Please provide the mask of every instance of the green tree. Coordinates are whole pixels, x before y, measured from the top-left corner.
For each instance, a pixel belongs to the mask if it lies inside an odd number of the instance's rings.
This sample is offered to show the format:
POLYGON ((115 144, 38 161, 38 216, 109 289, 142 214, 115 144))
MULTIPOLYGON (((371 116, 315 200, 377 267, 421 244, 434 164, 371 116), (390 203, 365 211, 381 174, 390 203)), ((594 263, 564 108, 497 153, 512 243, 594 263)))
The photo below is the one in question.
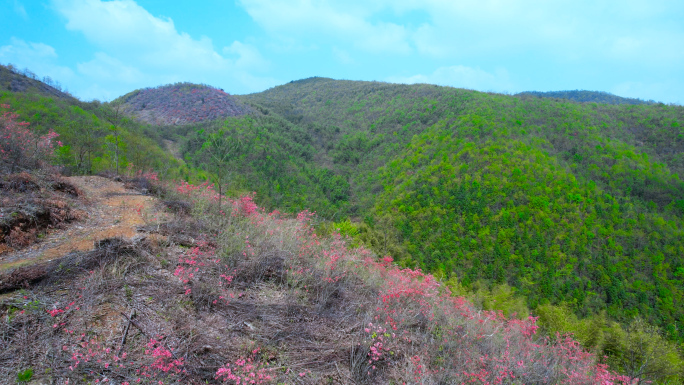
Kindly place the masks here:
POLYGON ((104 117, 110 124, 108 128, 110 133, 106 138, 107 147, 112 154, 115 167, 116 174, 119 175, 120 163, 120 155, 125 146, 125 145, 121 140, 121 135, 122 125, 125 121, 124 113, 121 101, 111 102, 108 106, 102 106, 101 112, 104 117))
POLYGON ((625 331, 618 327, 614 327, 607 335, 604 351, 608 354, 608 362, 611 367, 618 370, 634 379, 638 379, 638 383, 659 382, 657 383, 676 382, 682 379, 684 363, 679 354, 677 347, 674 343, 663 338, 660 333, 658 328, 647 323, 642 318, 636 318, 625 331))
POLYGON ((232 161, 238 158, 243 147, 243 141, 239 138, 237 129, 239 125, 236 120, 230 120, 225 122, 223 126, 211 133, 200 132, 200 137, 204 138, 200 153, 209 170, 213 175, 213 179, 218 189, 218 209, 221 209, 222 196, 224 191, 223 186, 232 171, 231 166, 232 161))

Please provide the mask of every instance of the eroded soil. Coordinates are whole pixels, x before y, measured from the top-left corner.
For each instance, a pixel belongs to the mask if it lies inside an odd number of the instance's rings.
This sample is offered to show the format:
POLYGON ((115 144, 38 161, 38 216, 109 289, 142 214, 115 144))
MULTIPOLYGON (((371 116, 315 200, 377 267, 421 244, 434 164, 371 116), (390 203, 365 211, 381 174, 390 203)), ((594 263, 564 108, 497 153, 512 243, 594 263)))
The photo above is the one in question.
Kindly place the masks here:
POLYGON ((95 242, 112 237, 134 238, 137 233, 136 228, 145 223, 145 217, 160 215, 155 209, 153 197, 147 196, 135 190, 125 188, 123 183, 114 181, 100 176, 75 176, 66 179, 82 190, 86 196, 77 205, 82 206, 75 208, 85 211, 87 215, 85 219, 71 223, 66 229, 54 229, 48 232, 39 242, 24 249, 0 255, 0 271, 50 260, 61 257, 71 252, 93 250, 95 242))

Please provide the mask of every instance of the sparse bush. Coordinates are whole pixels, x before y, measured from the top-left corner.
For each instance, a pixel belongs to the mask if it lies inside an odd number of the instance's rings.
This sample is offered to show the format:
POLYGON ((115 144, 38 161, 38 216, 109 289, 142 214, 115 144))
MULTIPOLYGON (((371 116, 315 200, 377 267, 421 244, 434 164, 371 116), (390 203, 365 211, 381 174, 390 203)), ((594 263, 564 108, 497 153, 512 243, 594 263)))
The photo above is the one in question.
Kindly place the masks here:
MULTIPOLYGON (((0 116, 0 161, 2 165, 9 173, 13 173, 17 170, 34 169, 39 167, 42 162, 47 162, 52 155, 54 145, 53 140, 60 135, 51 130, 46 134, 42 136, 38 136, 28 128, 29 123, 17 121, 18 115, 9 110, 10 106, 5 104, 0 104, 0 110, 4 110, 0 116)), ((62 145, 58 141, 57 144, 62 145)))

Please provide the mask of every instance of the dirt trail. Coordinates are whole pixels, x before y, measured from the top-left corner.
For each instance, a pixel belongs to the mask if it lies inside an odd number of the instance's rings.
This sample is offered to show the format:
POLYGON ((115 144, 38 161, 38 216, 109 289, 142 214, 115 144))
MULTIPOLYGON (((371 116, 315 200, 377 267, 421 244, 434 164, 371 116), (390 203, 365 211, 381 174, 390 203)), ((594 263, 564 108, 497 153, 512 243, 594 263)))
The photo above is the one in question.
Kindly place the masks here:
POLYGON ((87 212, 87 218, 71 224, 65 229, 52 230, 39 242, 27 248, 12 253, 4 254, 0 258, 0 271, 16 267, 58 258, 75 251, 88 251, 94 249, 94 242, 107 238, 116 237, 132 238, 137 234, 136 227, 144 224, 143 216, 154 212, 154 198, 124 187, 123 183, 97 176, 78 176, 66 178, 72 183, 81 189, 85 194, 85 200, 81 207, 75 207, 87 212))

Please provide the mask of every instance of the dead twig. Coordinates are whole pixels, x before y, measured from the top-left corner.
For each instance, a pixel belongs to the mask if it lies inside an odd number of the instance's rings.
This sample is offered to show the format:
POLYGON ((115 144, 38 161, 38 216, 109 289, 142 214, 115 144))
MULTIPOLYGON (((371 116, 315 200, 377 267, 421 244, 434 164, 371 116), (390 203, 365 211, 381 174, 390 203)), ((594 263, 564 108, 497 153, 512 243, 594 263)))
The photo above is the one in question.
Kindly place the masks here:
MULTIPOLYGON (((134 326, 141 331, 141 332, 147 339, 151 339, 151 338, 138 323, 131 318, 128 317, 125 313, 121 312, 120 314, 125 318, 134 326)), ((166 342, 163 342, 164 346, 172 355, 175 359, 178 359, 174 351, 170 348, 166 342)))
POLYGON ((132 310, 131 314, 128 318, 128 322, 123 335, 118 353, 118 356, 121 356, 127 337, 131 324, 132 318, 134 318, 136 314, 135 310, 132 310))

